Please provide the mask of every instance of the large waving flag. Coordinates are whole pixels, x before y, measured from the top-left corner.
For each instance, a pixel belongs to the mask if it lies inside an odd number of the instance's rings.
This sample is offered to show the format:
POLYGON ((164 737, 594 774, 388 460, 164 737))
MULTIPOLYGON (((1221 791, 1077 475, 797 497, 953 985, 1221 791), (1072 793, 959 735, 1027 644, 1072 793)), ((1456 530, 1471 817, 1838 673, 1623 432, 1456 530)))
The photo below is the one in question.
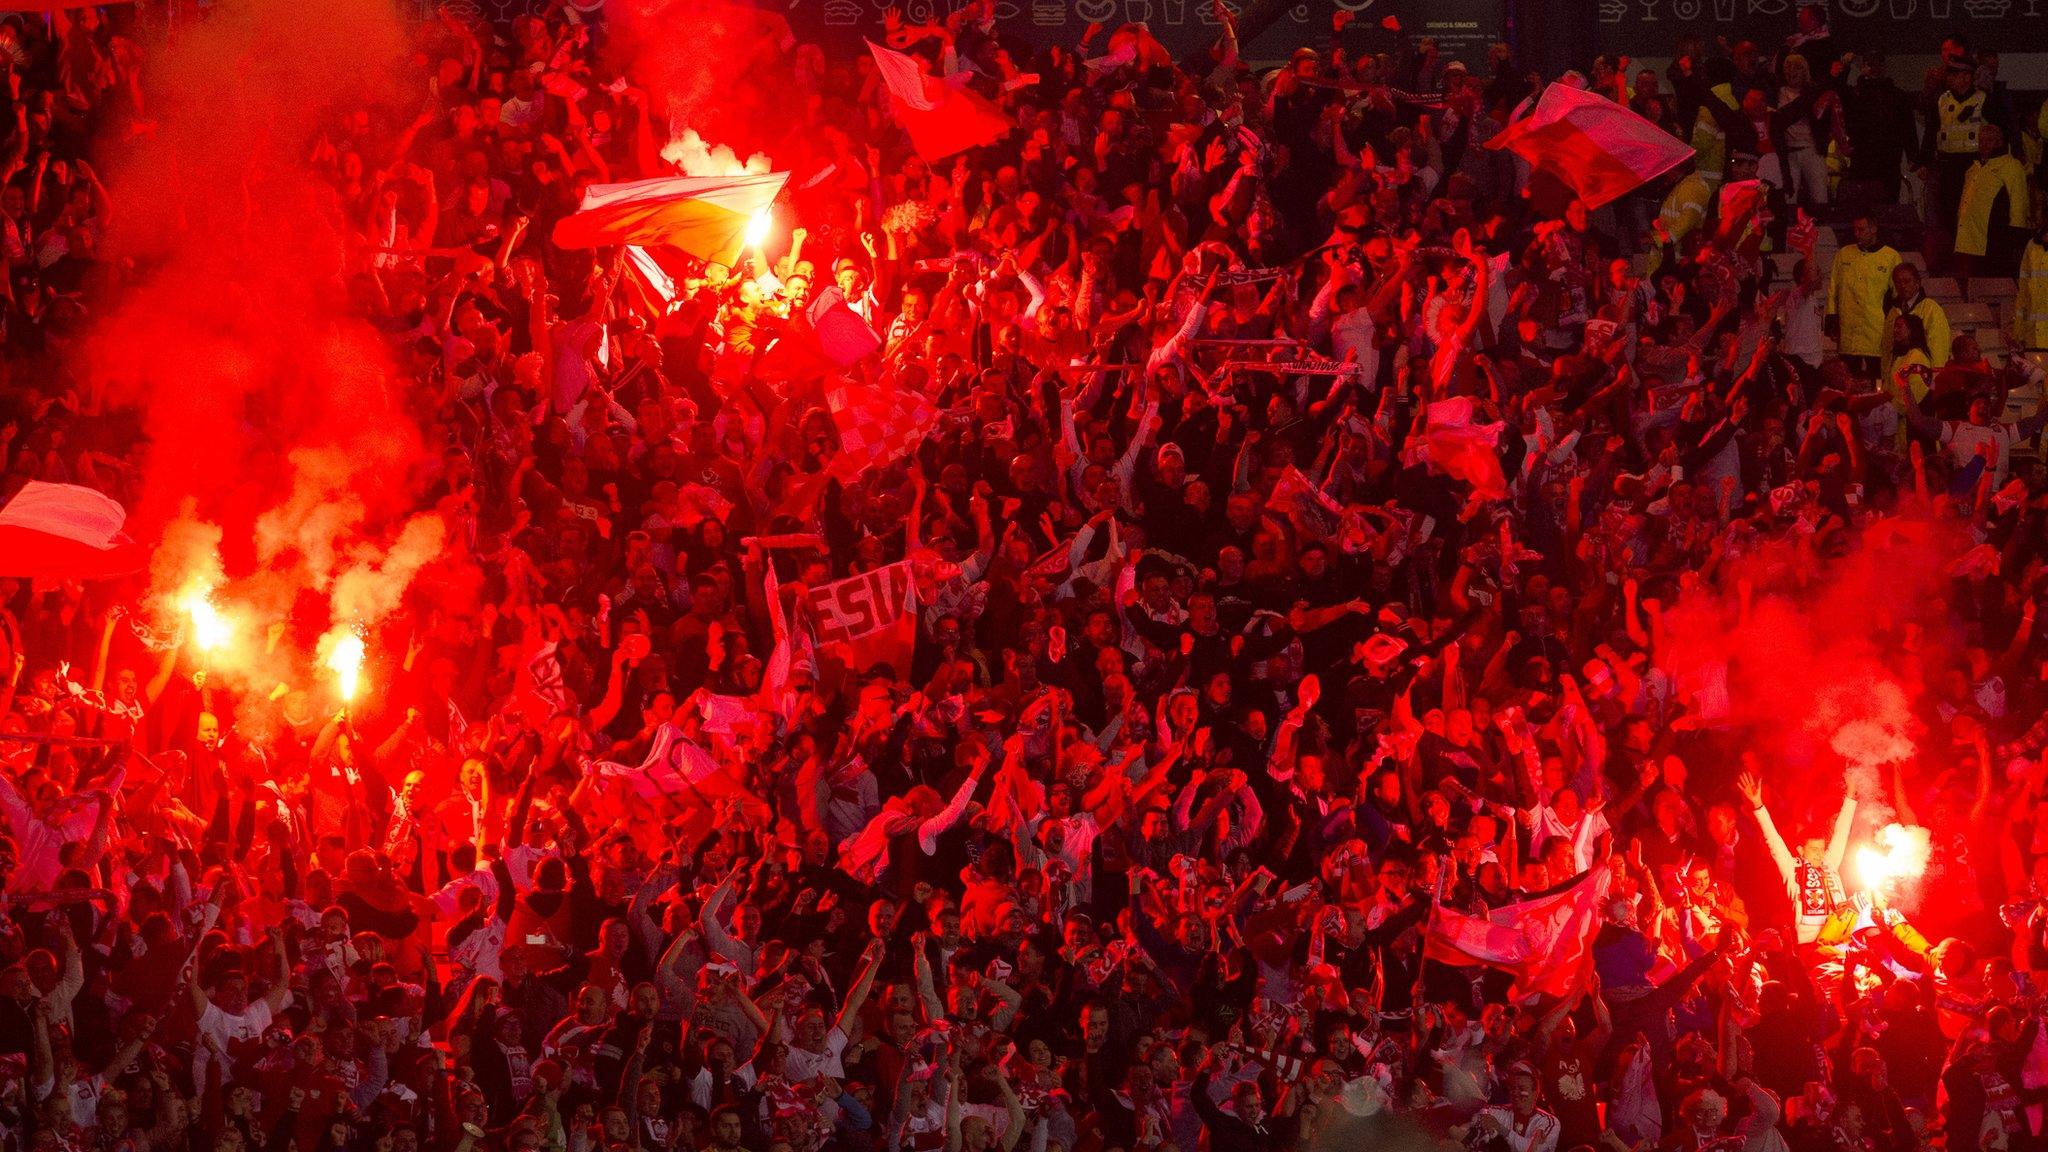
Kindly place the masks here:
POLYGON ((91 488, 31 481, 0 509, 0 576, 54 579, 95 579, 139 570, 147 560, 142 549, 125 534, 125 511, 121 504, 91 488))
POLYGON ((555 245, 571 248, 666 244, 708 262, 735 265, 743 248, 747 226, 756 215, 768 209, 787 182, 788 172, 711 177, 664 177, 618 184, 593 185, 586 190, 579 211, 557 222, 553 235, 555 245))
POLYGON ((827 405, 840 434, 841 450, 828 465, 828 471, 847 483, 870 468, 886 465, 912 450, 923 435, 936 425, 939 411, 921 395, 912 390, 848 384, 827 391, 827 405))
POLYGON ((1551 174, 1575 191, 1588 210, 1603 206, 1681 164, 1693 155, 1693 149, 1635 112, 1604 97, 1559 82, 1548 85, 1529 116, 1508 126, 1485 145, 1489 148, 1512 150, 1536 169, 1551 174))
POLYGON ((928 162, 1002 139, 1011 129, 1011 123, 992 103, 963 86, 928 75, 915 57, 868 42, 887 90, 896 117, 920 155, 928 162))
POLYGON ((1600 923, 1599 910, 1609 887, 1611 871, 1604 862, 1566 884, 1524 902, 1493 909, 1483 916, 1474 916, 1437 905, 1432 908, 1425 933, 1425 957, 1456 966, 1491 965, 1514 976, 1514 996, 1519 1000, 1566 994, 1586 962, 1600 923))

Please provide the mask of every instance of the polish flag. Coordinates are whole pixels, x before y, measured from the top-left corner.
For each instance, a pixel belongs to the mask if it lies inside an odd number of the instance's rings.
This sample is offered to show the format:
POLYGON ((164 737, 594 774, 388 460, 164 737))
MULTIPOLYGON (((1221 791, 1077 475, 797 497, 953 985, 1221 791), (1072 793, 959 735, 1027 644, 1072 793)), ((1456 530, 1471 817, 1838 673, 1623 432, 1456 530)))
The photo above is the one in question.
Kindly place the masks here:
POLYGON ((915 57, 869 42, 870 47, 889 95, 895 117, 908 134, 918 153, 928 162, 1000 140, 1010 132, 1012 124, 992 103, 958 83, 929 76, 915 57))
POLYGON ((1512 150, 1536 169, 1551 174, 1572 189, 1589 210, 1599 208, 1678 166, 1693 155, 1693 149, 1640 115, 1602 96, 1560 83, 1549 84, 1529 116, 1511 124, 1486 144, 1487 148, 1512 150))
POLYGON ((1528 900, 1492 909, 1484 915, 1471 915, 1438 905, 1432 907, 1425 932, 1424 952, 1427 959, 1462 967, 1488 965, 1510 973, 1514 979, 1513 996, 1519 1001, 1566 994, 1587 960, 1600 925, 1600 909, 1610 885, 1610 866, 1604 863, 1565 884, 1528 900))
POLYGON ((30 481, 0 511, 0 576, 51 579, 87 579, 109 577, 139 570, 147 560, 141 548, 125 534, 125 510, 118 502, 88 487, 30 481))
POLYGON ((705 261, 733 266, 744 248, 746 229, 755 216, 767 210, 790 178, 788 172, 711 177, 664 177, 618 184, 593 185, 586 190, 578 212, 557 222, 553 234, 554 244, 567 248, 588 248, 624 245, 668 245, 705 261))

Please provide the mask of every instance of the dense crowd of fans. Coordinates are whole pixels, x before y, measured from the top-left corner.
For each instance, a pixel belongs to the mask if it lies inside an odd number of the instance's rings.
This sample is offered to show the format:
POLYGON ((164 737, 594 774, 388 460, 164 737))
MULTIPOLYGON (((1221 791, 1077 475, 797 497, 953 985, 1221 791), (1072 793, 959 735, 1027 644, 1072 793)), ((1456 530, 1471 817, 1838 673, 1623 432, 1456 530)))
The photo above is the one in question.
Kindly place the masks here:
MULTIPOLYGON (((1950 41, 1916 93, 1806 9, 1784 44, 1684 45, 1664 75, 1607 59, 1553 81, 1611 95, 1694 146, 1694 161, 1593 213, 1490 138, 1528 112, 1542 84, 1501 49, 1475 70, 1391 28, 1334 24, 1330 46, 1265 70, 1241 60, 1226 14, 1210 53, 1176 61, 1139 25, 1094 32, 1078 53, 1006 43, 978 7, 890 38, 998 104, 1016 126, 1001 142, 927 164, 892 121, 873 62, 767 40, 691 128, 758 146, 795 175, 763 254, 660 278, 547 241, 583 186, 664 173, 684 125, 575 8, 493 29, 448 14, 413 29, 427 106, 336 108, 305 154, 351 232, 346 300, 382 334, 429 443, 448 446, 419 502, 451 516, 482 572, 467 610, 416 609, 357 706, 340 710, 314 671, 266 696, 129 621, 140 580, 0 586, 0 1149, 248 1152, 1232 1151, 1389 1139, 1521 1152, 1996 1150, 2040 1145, 2048 1050, 2034 984, 2048 966, 2048 653, 2035 627, 2046 506, 2035 451, 2048 298, 2039 104, 2005 89, 1995 54, 1950 41), (1824 734, 1796 763, 1759 685, 1817 660, 1758 624, 1842 617, 1904 697, 1915 754, 1849 774, 1824 734), (940 413, 908 455, 850 471, 824 379, 747 368, 832 283, 883 341, 851 374, 940 413), (1444 917, 1599 892, 1592 938, 1536 965, 1463 963, 1444 917), (914 575, 914 649, 891 664, 820 633, 810 590, 907 559, 914 575), (1931 838, 1926 872, 1887 890, 1847 862, 1893 821, 1931 838), (1951 323, 1928 270, 2007 288, 1987 324, 1951 323), (687 789, 641 791, 634 767, 682 747, 687 789)), ((89 9, 5 22, 3 493, 32 478, 138 498, 133 421, 93 401, 76 350, 132 269, 102 258, 107 127, 147 120, 148 33, 89 9)))

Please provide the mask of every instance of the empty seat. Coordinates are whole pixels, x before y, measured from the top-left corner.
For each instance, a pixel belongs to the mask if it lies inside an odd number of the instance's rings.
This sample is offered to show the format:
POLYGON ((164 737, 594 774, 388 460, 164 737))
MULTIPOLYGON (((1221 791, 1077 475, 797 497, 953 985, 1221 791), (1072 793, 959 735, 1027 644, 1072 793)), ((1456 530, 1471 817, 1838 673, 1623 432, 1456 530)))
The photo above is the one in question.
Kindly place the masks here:
POLYGON ((2009 299, 2016 296, 2017 288, 2016 281, 2011 278, 1992 278, 1976 277, 1968 282, 1968 295, 1970 300, 1990 302, 2009 299))
POLYGON ((1952 302, 1943 301, 1944 309, 1952 330, 1961 330, 1983 327, 1994 327, 1997 322, 1997 316, 1990 304, 1979 302, 1952 302))
POLYGON ((1930 297, 1945 304, 1951 301, 1960 301, 1964 298, 1960 286, 1955 279, 1948 277, 1927 277, 1924 281, 1924 291, 1930 297))

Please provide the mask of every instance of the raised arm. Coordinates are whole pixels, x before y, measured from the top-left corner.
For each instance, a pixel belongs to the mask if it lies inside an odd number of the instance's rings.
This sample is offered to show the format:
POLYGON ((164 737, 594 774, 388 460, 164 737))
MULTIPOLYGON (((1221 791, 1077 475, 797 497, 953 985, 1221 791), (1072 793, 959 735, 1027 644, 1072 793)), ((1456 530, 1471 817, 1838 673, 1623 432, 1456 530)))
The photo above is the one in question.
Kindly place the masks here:
POLYGON ((1738 779, 1738 788, 1749 803, 1783 881, 1789 888, 1794 882, 1796 863, 1775 826, 1763 799, 1763 787, 1760 779, 1753 772, 1744 772, 1738 779))
POLYGON ((860 1012, 870 992, 883 960, 886 946, 883 939, 875 938, 867 947, 864 953, 864 965, 854 985, 848 992, 836 1021, 836 1026, 843 1035, 851 1035, 852 1028, 858 1024, 860 1012))

